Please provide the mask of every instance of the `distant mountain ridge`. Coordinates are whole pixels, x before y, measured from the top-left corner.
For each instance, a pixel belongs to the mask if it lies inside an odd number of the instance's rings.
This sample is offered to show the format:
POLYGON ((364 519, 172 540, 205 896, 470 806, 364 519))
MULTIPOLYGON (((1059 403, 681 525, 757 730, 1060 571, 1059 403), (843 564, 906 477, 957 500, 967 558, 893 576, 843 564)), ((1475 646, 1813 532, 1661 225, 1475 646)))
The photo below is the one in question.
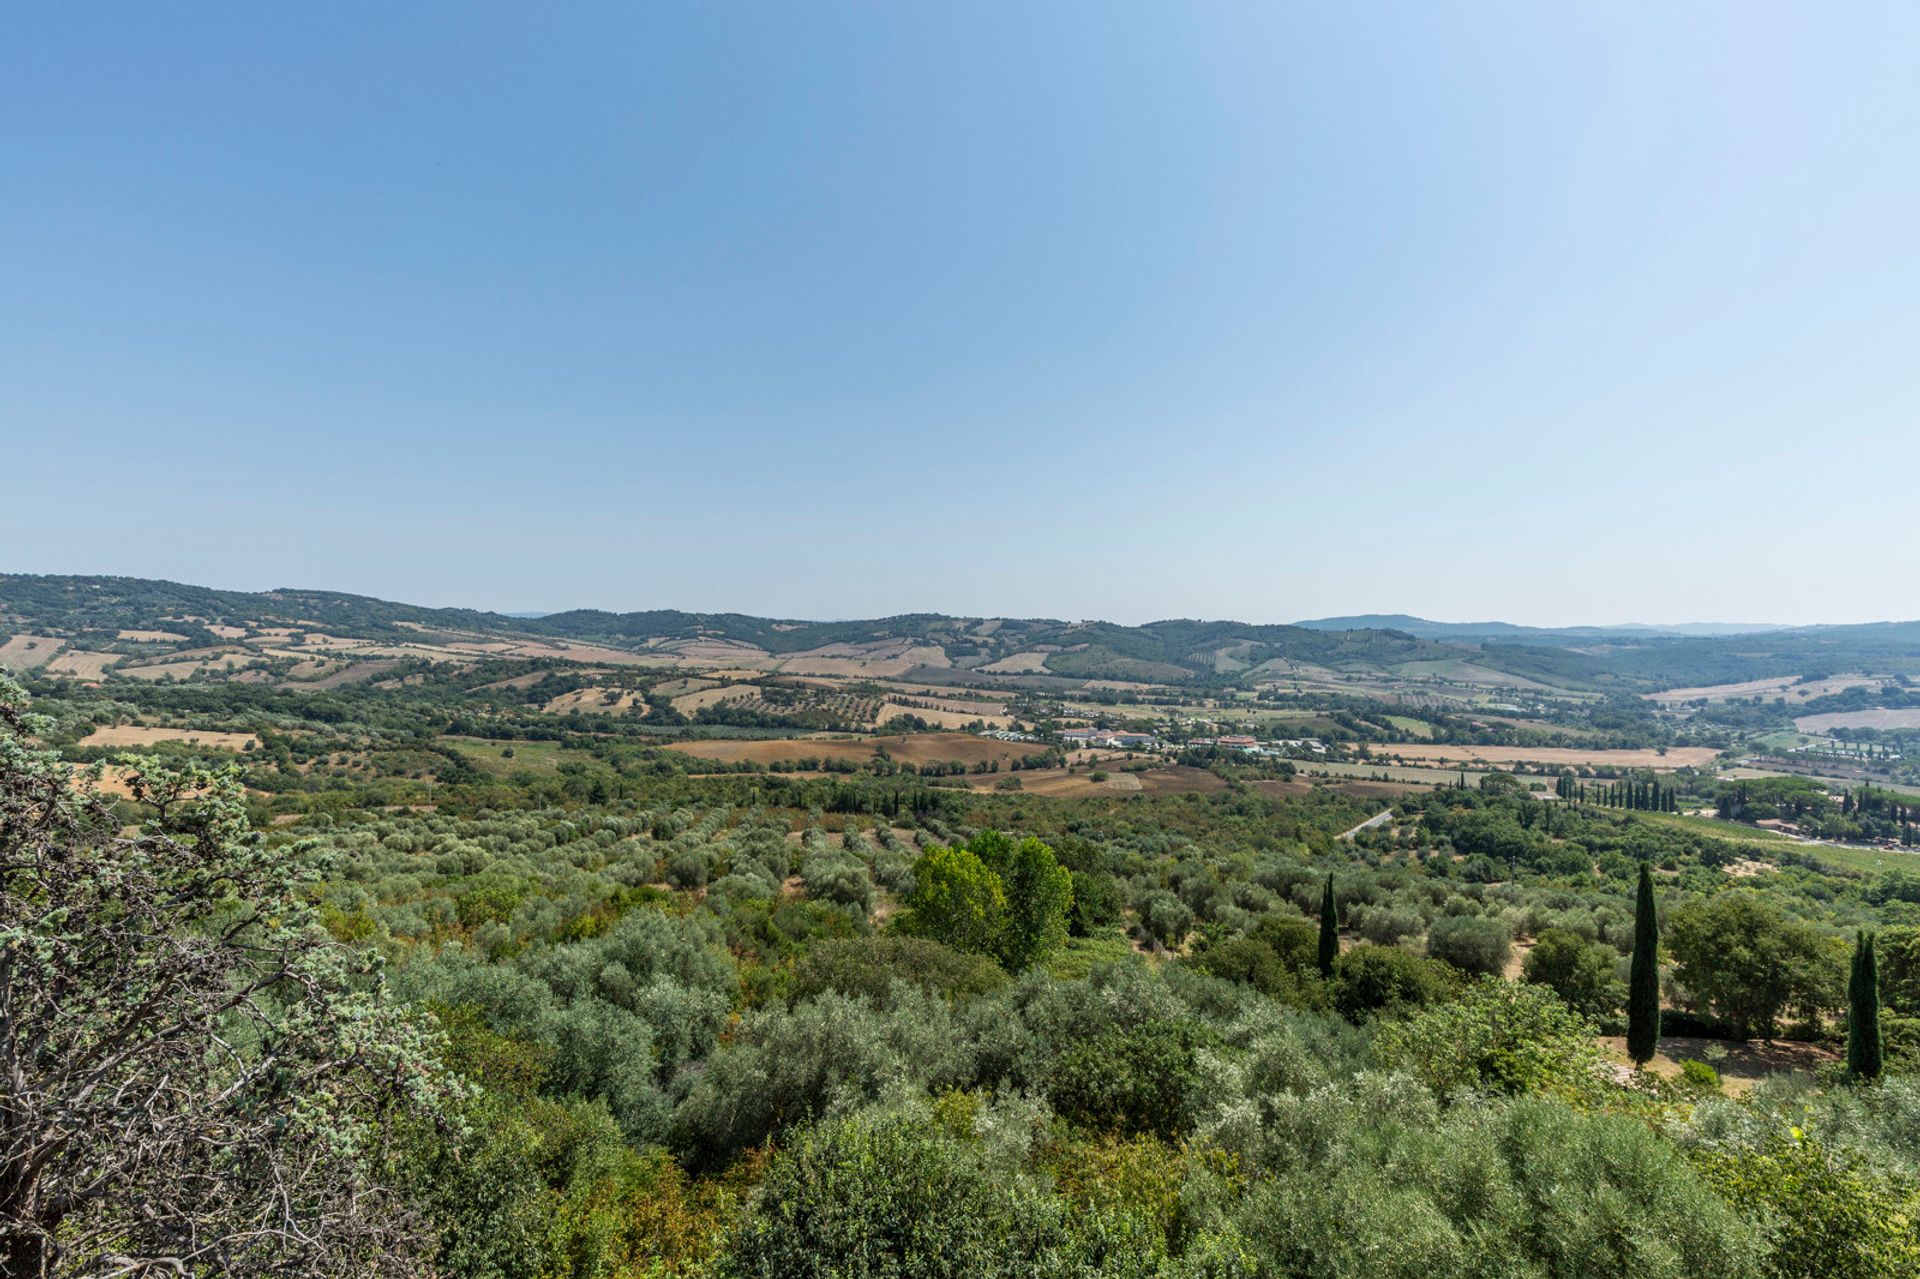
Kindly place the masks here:
POLYGON ((0 575, 0 645, 13 636, 65 636, 79 647, 124 648, 132 631, 173 632, 183 646, 217 646, 243 626, 314 630, 352 638, 406 642, 433 633, 575 642, 667 655, 686 649, 767 661, 805 654, 808 661, 887 662, 925 678, 1179 683, 1238 687, 1363 678, 1626 693, 1845 671, 1898 679, 1920 677, 1920 621, 1791 628, 1749 624, 1535 628, 1500 622, 1442 623, 1398 613, 1325 618, 1289 625, 1170 618, 1138 626, 1044 618, 982 618, 920 613, 873 619, 817 621, 663 609, 623 613, 581 608, 536 617, 460 608, 429 608, 339 592, 301 589, 243 592, 127 577, 0 575))
POLYGON ((1577 640, 1634 637, 1720 638, 1801 629, 1782 624, 1693 622, 1667 625, 1634 623, 1564 627, 1536 627, 1497 621, 1475 622, 1441 622, 1404 614, 1362 614, 1297 621, 1294 626, 1319 630, 1390 629, 1427 639, 1479 639, 1483 638, 1577 640))

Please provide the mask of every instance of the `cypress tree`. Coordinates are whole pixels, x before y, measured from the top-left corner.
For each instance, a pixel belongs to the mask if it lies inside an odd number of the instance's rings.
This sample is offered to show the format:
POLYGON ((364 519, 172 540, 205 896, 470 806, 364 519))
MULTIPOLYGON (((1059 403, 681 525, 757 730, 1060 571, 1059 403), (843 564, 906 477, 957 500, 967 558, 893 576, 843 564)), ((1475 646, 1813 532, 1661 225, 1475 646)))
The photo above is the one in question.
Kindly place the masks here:
POLYGON ((1339 954, 1337 913, 1334 891, 1333 875, 1329 873, 1325 883, 1320 920, 1318 955, 1318 969, 1323 977, 1331 977, 1339 954))
POLYGON ((1659 931, 1650 866, 1641 862, 1629 983, 1627 1045, 1629 1055, 1637 1066, 1644 1066, 1654 1055, 1660 1039, 1659 931))
POLYGON ((1857 935, 1849 984, 1847 1067, 1849 1077, 1856 1080, 1871 1080, 1880 1077, 1883 1067, 1883 1046, 1880 1022, 1880 1002, 1874 937, 1863 930, 1857 935))

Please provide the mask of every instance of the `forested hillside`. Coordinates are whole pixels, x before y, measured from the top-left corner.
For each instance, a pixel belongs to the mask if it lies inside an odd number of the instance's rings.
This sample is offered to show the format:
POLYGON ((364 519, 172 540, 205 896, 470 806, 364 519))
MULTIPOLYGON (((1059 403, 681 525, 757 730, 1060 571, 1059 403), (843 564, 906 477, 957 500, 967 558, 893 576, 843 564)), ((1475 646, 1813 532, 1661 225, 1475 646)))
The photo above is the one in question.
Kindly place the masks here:
POLYGON ((638 652, 671 652, 692 643, 729 645, 743 658, 904 656, 910 665, 977 672, 979 677, 1043 673, 1070 678, 1220 686, 1252 686, 1300 670, 1424 679, 1436 676, 1564 690, 1631 692, 1853 670, 1891 677, 1920 673, 1920 622, 1813 628, 1724 636, 1680 636, 1605 627, 1545 631, 1491 624, 1485 627, 1425 626, 1419 635, 1385 625, 1351 629, 1175 619, 1138 626, 1036 619, 966 618, 930 614, 825 622, 658 610, 630 613, 578 610, 531 618, 470 610, 422 608, 330 591, 233 592, 128 578, 0 576, 0 642, 10 635, 67 636, 89 651, 113 647, 125 631, 173 633, 183 646, 216 646, 233 632, 299 629, 370 640, 417 642, 435 635, 580 641, 638 652))

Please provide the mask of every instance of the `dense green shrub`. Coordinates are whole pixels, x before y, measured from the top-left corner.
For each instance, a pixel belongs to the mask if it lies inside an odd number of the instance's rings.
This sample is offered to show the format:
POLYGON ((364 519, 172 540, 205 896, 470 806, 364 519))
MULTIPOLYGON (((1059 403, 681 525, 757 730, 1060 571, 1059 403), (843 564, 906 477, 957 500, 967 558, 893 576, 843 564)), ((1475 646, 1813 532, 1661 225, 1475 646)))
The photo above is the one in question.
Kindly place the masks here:
POLYGON ((1470 974, 1483 975, 1500 975, 1512 956, 1511 929, 1500 919, 1480 916, 1450 916, 1436 921, 1429 932, 1428 951, 1430 955, 1470 974))
POLYGON ((792 993, 796 1002, 830 991, 882 1001, 887 999, 895 982, 902 982, 951 1000, 984 995, 1002 988, 1008 983, 1005 973, 987 957, 963 954, 930 939, 889 935, 820 941, 809 947, 797 966, 792 993))
POLYGON ((1626 986, 1619 973, 1622 956, 1610 946, 1585 939, 1571 930, 1553 927, 1540 932, 1523 965, 1524 980, 1549 987, 1576 1011, 1596 1020, 1615 1014, 1625 1000, 1626 986))
POLYGON ((1385 1026, 1376 1042, 1382 1058, 1418 1077, 1439 1095, 1447 1096, 1469 1089, 1509 1094, 1546 1091, 1591 1095, 1600 1083, 1593 1026, 1545 988, 1483 977, 1452 1000, 1423 1010, 1408 1019, 1385 1026))
POLYGON ((1053 1065, 1047 1084, 1047 1099, 1064 1118, 1089 1127, 1124 1135, 1147 1134, 1170 1140, 1179 1136, 1191 1123, 1199 1079, 1197 1054, 1209 1037, 1193 1022, 1155 1020, 1129 1027, 1114 1027, 1095 1038, 1068 1048, 1053 1065))
POLYGON ((1711 1184, 1729 1201, 1760 1224, 1768 1245, 1767 1274, 1784 1279, 1902 1279, 1920 1272, 1920 1187, 1908 1177, 1875 1175, 1857 1158, 1832 1149, 1816 1137, 1796 1128, 1771 1134, 1760 1145, 1726 1150, 1703 1149, 1695 1158, 1711 1184))
POLYGON ((1399 1012, 1420 1008, 1449 997, 1459 984, 1452 967, 1396 948, 1359 944, 1340 955, 1332 984, 1334 1006, 1350 1020, 1381 1012, 1399 1012))
POLYGON ((693 1167, 714 1167, 788 1126, 883 1098, 902 1098, 964 1082, 972 1074, 972 1052, 957 1030, 946 1001, 910 986, 898 986, 886 1007, 831 992, 791 1008, 773 1007, 749 1012, 726 1048, 711 1057, 672 1115, 672 1144, 693 1167))
POLYGON ((829 1123, 802 1133, 775 1157, 728 1245, 719 1273, 731 1279, 1042 1279, 1094 1279, 1162 1275, 1152 1230, 1106 1213, 1077 1214, 1033 1178, 983 1149, 979 1143, 923 1120, 884 1116, 829 1123))

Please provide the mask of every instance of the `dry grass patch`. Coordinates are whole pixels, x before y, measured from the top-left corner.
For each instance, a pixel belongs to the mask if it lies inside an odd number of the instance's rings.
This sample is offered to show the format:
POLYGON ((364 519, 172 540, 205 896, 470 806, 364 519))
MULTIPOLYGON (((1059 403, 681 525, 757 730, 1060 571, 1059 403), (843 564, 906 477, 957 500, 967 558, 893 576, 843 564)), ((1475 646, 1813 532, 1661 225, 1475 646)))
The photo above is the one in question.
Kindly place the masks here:
POLYGON ((644 715, 650 710, 642 694, 633 690, 590 687, 559 695, 548 702, 542 709, 549 713, 624 714, 633 713, 644 715))
POLYGON ((701 709, 726 703, 753 704, 761 701, 760 691, 755 685, 723 685, 698 690, 673 697, 670 703, 678 713, 691 717, 701 709))
POLYGON ((669 654, 686 664, 709 665, 728 665, 763 661, 771 656, 766 650, 745 642, 714 638, 663 641, 652 646, 658 653, 669 654))
POLYGON ((646 654, 588 644, 556 642, 537 645, 525 645, 513 652, 517 656, 532 658, 548 657, 587 664, 641 667, 656 667, 672 664, 656 654, 646 654))
POLYGON ((318 679, 303 683, 300 687, 313 689, 328 688, 375 679, 385 674, 400 663, 392 660, 376 660, 356 663, 334 671, 318 679))
POLYGON ((1856 687, 1873 687, 1881 681, 1859 674, 1845 674, 1800 683, 1798 676, 1779 676, 1735 683, 1672 689, 1643 695, 1648 700, 1665 705, 1703 699, 1711 703, 1739 698, 1760 697, 1769 700, 1783 697, 1786 701, 1801 703, 1856 687))
POLYGON ((190 745, 237 752, 259 744, 255 734, 229 731, 126 725, 97 727, 77 744, 83 747, 141 747, 167 742, 180 742, 190 745))
POLYGON ((182 681, 201 671, 237 670, 253 659, 253 654, 242 651, 205 657, 139 666, 118 668, 112 673, 116 676, 149 681, 158 681, 170 678, 182 681))
POLYGON ((44 670, 46 674, 93 680, 103 678, 109 665, 122 659, 118 654, 93 652, 84 650, 69 649, 45 664, 44 670))
POLYGON ((0 666, 18 670, 34 669, 50 661, 64 647, 65 641, 54 637, 27 635, 16 635, 0 644, 0 666))
POLYGON ((1028 651, 1014 654, 978 668, 982 672, 992 674, 1021 674, 1042 673, 1046 671, 1045 663, 1049 653, 1028 651))
POLYGON ((1010 718, 1000 714, 905 705, 893 702, 884 702, 875 716, 875 723, 884 724, 898 716, 915 716, 927 723, 945 729, 963 729, 977 722, 983 722, 987 728, 1006 728, 1011 722, 1010 718))
MULTIPOLYGON (((1758 1083, 1775 1074, 1810 1074, 1841 1057, 1832 1047, 1801 1041, 1724 1041, 1693 1037, 1664 1037, 1647 1069, 1667 1079, 1678 1078, 1683 1060, 1699 1060, 1713 1067, 1720 1075, 1724 1091, 1733 1096, 1744 1096, 1758 1083), (1714 1061, 1715 1049, 1724 1049, 1725 1055, 1714 1061)), ((1608 1056, 1618 1064, 1630 1064, 1623 1036, 1605 1036, 1600 1041, 1608 1056)))
POLYGON ((863 645, 836 644, 787 656, 775 663, 776 668, 786 673, 833 677, 900 676, 917 668, 951 666, 943 647, 915 646, 905 641, 887 641, 883 643, 863 645))
POLYGON ((1417 741, 1370 745, 1374 756, 1394 755, 1409 760, 1498 764, 1533 763, 1599 767, 1673 769, 1685 766, 1700 766, 1712 761, 1719 753, 1710 747, 1670 747, 1663 753, 1656 749, 1604 749, 1490 746, 1438 744, 1417 741))

